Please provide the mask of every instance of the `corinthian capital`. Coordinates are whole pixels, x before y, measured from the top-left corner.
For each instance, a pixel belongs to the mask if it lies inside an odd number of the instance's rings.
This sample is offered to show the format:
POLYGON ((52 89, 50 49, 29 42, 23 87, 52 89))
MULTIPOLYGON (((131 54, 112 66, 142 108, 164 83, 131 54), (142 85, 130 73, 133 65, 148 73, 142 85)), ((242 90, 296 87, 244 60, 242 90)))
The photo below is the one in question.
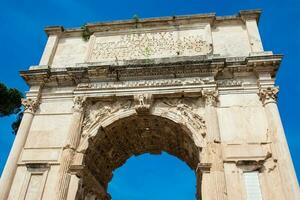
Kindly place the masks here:
POLYGON ((74 105, 73 108, 75 112, 82 112, 84 107, 86 103, 86 97, 78 96, 76 96, 73 101, 74 101, 74 105))
POLYGON ((261 102, 262 100, 263 105, 265 105, 269 103, 275 103, 277 100, 277 96, 279 91, 278 87, 274 87, 270 88, 270 87, 268 88, 262 88, 260 89, 258 94, 260 98, 261 102))
POLYGON ((23 98, 21 101, 21 102, 24 107, 24 111, 27 112, 25 111, 33 113, 37 110, 39 105, 39 101, 38 99, 34 99, 28 98, 27 99, 23 98))
POLYGON ((206 105, 215 106, 218 100, 218 91, 216 90, 209 90, 207 89, 202 91, 202 96, 204 97, 205 101, 205 103, 206 105))

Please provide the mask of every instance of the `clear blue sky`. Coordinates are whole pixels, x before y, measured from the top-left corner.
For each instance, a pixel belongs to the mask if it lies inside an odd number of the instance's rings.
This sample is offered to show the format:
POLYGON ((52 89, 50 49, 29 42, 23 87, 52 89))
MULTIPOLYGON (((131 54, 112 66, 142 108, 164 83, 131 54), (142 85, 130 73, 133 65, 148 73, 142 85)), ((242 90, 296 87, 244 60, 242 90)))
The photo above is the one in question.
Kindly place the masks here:
MULTIPOLYGON (((95 0, 91 1, 85 0, 46 0, 40 1, 26 0, 0 0, 0 51, 1 65, 0 81, 11 87, 15 87, 24 92, 28 89, 25 83, 18 75, 18 71, 26 69, 31 65, 38 64, 47 38, 43 30, 44 26, 55 25, 62 25, 66 27, 78 27, 86 22, 90 22, 123 19, 129 19, 136 14, 142 18, 160 16, 168 16, 200 13, 215 12, 219 15, 228 15, 237 13, 239 10, 259 8, 263 10, 259 26, 265 50, 270 50, 276 53, 281 53, 285 55, 282 65, 277 77, 277 84, 280 85, 279 107, 286 134, 296 170, 299 178, 300 172, 300 148, 299 117, 300 109, 297 104, 300 97, 299 74, 297 70, 299 66, 300 50, 300 0, 187 0, 117 0, 103 1, 95 0)), ((181 161, 174 157, 164 154, 160 156, 152 156, 147 154, 139 157, 132 158, 121 168, 117 170, 109 188, 114 200, 133 199, 131 200, 164 199, 184 200, 194 198, 195 188, 195 178, 192 171, 181 161)), ((14 117, 8 117, 0 119, 0 172, 2 171, 14 138, 11 132, 10 125, 14 117)))

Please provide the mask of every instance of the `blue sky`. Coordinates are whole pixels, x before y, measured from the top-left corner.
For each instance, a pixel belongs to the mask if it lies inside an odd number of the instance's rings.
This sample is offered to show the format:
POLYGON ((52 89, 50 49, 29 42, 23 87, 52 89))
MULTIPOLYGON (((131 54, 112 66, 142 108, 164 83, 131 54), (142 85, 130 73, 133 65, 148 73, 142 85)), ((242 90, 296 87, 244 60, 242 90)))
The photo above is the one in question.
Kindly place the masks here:
MULTIPOLYGON (((26 69, 31 65, 38 64, 47 38, 43 30, 44 26, 55 25, 62 25, 66 27, 78 27, 87 22, 103 21, 121 19, 129 19, 136 14, 142 18, 160 16, 168 16, 200 13, 215 12, 219 15, 228 15, 237 13, 239 10, 259 8, 263 10, 259 26, 265 50, 270 50, 276 53, 281 53, 285 55, 284 59, 277 77, 277 83, 281 89, 278 103, 287 138, 298 177, 300 173, 300 148, 298 144, 300 140, 299 127, 299 117, 300 109, 297 105, 300 95, 299 77, 297 69, 299 65, 297 61, 300 55, 300 19, 300 0, 195 0, 112 0, 108 1, 68 0, 46 0, 40 1, 26 0, 0 0, 0 51, 1 65, 0 81, 11 87, 15 87, 24 92, 28 89, 25 83, 18 75, 18 71, 26 69)), ((166 154, 159 156, 146 155, 132 158, 121 168, 117 170, 109 188, 114 199, 120 200, 129 199, 147 199, 147 195, 153 199, 194 199, 195 185, 195 178, 192 171, 181 161, 166 154)), ((10 125, 14 117, 0 118, 0 172, 2 171, 14 138, 11 132, 10 125)))

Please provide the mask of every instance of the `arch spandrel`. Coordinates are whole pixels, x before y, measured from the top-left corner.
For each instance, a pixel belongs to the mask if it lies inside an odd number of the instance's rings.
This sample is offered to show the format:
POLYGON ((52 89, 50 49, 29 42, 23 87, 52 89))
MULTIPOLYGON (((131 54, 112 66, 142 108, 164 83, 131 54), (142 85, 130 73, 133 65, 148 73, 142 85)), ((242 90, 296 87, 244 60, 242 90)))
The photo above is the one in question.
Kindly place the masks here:
MULTIPOLYGON (((152 103, 150 111, 147 115, 152 115, 168 119, 180 125, 190 136, 199 148, 205 146, 206 127, 205 122, 203 117, 204 113, 204 109, 203 100, 198 98, 174 98, 170 99, 166 98, 156 100, 152 103)), ((133 100, 123 99, 124 100, 104 101, 100 100, 95 102, 89 101, 85 114, 82 126, 82 135, 80 143, 77 148, 77 152, 84 152, 88 147, 88 141, 96 136, 99 132, 99 130, 104 128, 121 119, 132 116, 137 115, 136 107, 133 100)))

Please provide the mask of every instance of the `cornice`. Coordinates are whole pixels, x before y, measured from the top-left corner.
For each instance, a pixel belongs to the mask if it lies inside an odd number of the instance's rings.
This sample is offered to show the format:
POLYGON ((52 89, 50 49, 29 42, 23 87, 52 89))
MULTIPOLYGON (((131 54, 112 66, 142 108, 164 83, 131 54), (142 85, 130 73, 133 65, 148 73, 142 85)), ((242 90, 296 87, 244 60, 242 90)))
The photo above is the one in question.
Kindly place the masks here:
POLYGON ((49 26, 44 29, 44 30, 48 36, 51 35, 56 35, 60 34, 64 32, 64 27, 62 26, 49 26))
POLYGON ((258 24, 260 16, 262 12, 260 9, 256 9, 254 10, 242 10, 239 12, 239 16, 243 19, 242 20, 246 21, 247 20, 256 20, 258 24))
POLYGON ((238 14, 229 16, 218 16, 214 13, 200 14, 190 15, 172 16, 152 18, 138 19, 125 20, 121 20, 105 22, 87 23, 84 27, 74 28, 65 28, 62 26, 50 26, 45 28, 45 32, 46 32, 48 36, 52 34, 56 34, 60 32, 67 35, 85 31, 87 29, 90 33, 99 32, 119 31, 124 30, 134 30, 142 28, 168 27, 177 27, 183 25, 202 23, 208 23, 213 26, 215 22, 217 23, 235 20, 245 22, 245 20, 252 19, 258 21, 260 16, 261 12, 260 10, 241 10, 238 14))
POLYGON ((261 56, 239 57, 222 58, 217 56, 203 57, 204 56, 189 57, 184 57, 160 59, 138 60, 127 61, 123 63, 113 64, 109 65, 101 63, 88 63, 78 64, 74 67, 62 68, 52 68, 48 66, 36 66, 30 67, 30 70, 24 71, 20 71, 20 75, 30 86, 44 83, 48 86, 75 86, 80 83, 87 83, 111 81, 150 80, 196 77, 215 77, 218 73, 226 70, 233 73, 238 72, 258 72, 262 70, 270 73, 274 78, 281 62, 282 55, 263 55, 261 56))

